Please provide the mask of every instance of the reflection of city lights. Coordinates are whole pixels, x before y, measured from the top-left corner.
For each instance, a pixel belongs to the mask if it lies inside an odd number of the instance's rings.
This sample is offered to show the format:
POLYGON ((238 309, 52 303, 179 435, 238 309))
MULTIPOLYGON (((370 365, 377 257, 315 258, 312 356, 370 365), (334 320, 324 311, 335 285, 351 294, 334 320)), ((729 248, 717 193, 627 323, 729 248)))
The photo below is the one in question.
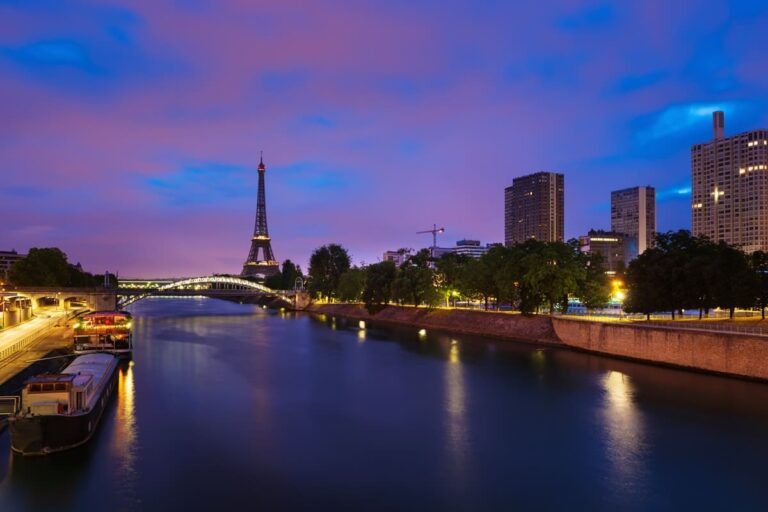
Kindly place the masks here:
POLYGON ((546 356, 544 350, 538 349, 531 353, 531 359, 535 367, 543 367, 546 362, 546 356))
POLYGON ((358 331, 358 340, 361 342, 365 340, 366 334, 365 330, 362 329, 358 331))
POLYGON ((445 425, 447 437, 446 453, 448 457, 448 469, 455 485, 461 486, 465 481, 465 473, 470 452, 468 445, 469 431, 467 423, 467 396, 463 366, 460 362, 460 345, 457 340, 451 340, 449 351, 449 363, 446 367, 445 380, 445 425))
POLYGON ((643 441, 642 418, 634 401, 635 390, 630 378, 620 372, 610 371, 604 377, 602 382, 605 392, 604 416, 608 438, 608 455, 615 469, 614 475, 617 481, 617 485, 625 485, 629 482, 637 482, 642 476, 642 458, 643 441))
POLYGON ((451 345, 449 352, 449 362, 455 364, 460 362, 460 354, 459 347, 456 341, 454 340, 451 345))

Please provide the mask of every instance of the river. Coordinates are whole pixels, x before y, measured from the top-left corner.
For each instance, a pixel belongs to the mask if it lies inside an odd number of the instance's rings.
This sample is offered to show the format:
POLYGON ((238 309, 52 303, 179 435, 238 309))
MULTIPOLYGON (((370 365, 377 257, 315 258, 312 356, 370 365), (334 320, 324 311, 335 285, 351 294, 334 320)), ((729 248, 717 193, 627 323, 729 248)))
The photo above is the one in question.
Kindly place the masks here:
POLYGON ((93 440, 83 448, 41 459, 11 455, 7 430, 0 438, 0 508, 3 512, 56 510, 101 511, 227 510, 239 505, 250 510, 681 510, 768 510, 768 385, 644 365, 563 350, 433 332, 368 326, 362 331, 356 322, 275 311, 210 299, 147 299, 134 305, 135 355, 120 371, 118 392, 93 440))

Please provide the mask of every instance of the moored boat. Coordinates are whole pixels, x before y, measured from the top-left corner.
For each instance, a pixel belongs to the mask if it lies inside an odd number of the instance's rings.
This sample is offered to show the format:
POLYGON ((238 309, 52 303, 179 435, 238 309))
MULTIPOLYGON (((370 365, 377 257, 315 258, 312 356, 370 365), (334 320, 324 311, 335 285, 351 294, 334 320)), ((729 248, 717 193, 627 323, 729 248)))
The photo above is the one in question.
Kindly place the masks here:
POLYGON ((79 354, 85 354, 95 352, 107 352, 119 355, 129 355, 132 350, 132 316, 127 311, 99 311, 83 315, 74 326, 74 353, 79 354))
POLYGON ((73 448, 87 442, 94 433, 116 385, 118 358, 112 354, 96 353, 76 357, 61 373, 39 375, 28 380, 22 391, 20 411, 9 420, 12 450, 23 455, 44 455, 73 448))

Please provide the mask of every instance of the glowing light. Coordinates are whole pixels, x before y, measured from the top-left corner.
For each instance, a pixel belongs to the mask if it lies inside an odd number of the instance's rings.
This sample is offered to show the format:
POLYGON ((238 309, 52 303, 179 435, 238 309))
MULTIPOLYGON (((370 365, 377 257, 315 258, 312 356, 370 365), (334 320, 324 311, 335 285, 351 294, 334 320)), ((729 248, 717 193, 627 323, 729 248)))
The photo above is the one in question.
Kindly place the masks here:
POLYGON ((717 203, 719 202, 719 198, 725 194, 725 192, 720 190, 720 189, 716 186, 714 190, 711 194, 714 198, 714 202, 717 203))
POLYGON ((418 331, 418 335, 421 337, 425 337, 427 333, 426 329, 423 329, 423 328, 418 331))
POLYGON ((366 324, 365 321, 361 320, 360 320, 358 324, 358 325, 361 330, 364 330, 366 328, 366 324))

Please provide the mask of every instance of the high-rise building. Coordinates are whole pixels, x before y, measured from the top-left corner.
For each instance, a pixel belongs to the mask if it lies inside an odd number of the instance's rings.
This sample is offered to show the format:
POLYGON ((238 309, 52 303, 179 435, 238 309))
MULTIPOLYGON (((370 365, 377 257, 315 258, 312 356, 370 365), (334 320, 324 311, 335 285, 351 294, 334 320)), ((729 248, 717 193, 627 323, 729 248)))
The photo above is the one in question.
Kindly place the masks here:
POLYGON ((266 211, 265 186, 265 177, 266 167, 261 156, 258 172, 257 210, 254 230, 249 254, 241 272, 241 276, 252 277, 267 277, 279 273, 279 266, 271 247, 271 239, 268 231, 266 211))
POLYGON ((695 236, 706 236, 714 241, 723 241, 739 247, 748 252, 759 250, 768 251, 768 174, 768 130, 763 129, 746 132, 730 137, 724 135, 724 112, 713 112, 713 141, 691 146, 692 192, 692 231, 695 236))
POLYGON ((552 172, 539 172, 530 175, 514 178, 512 186, 505 188, 505 244, 509 246, 531 239, 535 239, 543 241, 564 241, 564 175, 552 172))
POLYGON ((627 238, 624 234, 610 231, 598 230, 590 230, 586 236, 579 237, 579 246, 581 251, 587 253, 596 253, 602 256, 603 267, 607 273, 612 274, 624 270, 626 263, 626 254, 628 249, 627 238))
POLYGON ((656 229, 655 188, 647 186, 640 186, 611 192, 611 231, 622 234, 630 238, 627 254, 625 256, 626 261, 633 259, 653 245, 656 229))

